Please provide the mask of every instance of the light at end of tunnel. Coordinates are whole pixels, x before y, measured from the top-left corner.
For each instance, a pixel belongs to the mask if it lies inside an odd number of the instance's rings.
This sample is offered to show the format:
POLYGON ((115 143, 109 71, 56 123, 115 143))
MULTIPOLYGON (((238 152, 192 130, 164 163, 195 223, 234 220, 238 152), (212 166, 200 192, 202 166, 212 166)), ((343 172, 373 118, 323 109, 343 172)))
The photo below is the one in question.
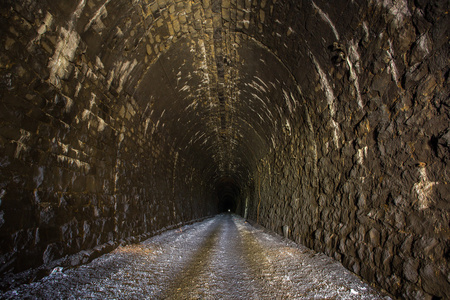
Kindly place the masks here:
POLYGON ((216 184, 216 190, 218 202, 218 212, 231 212, 235 213, 239 206, 240 196, 240 187, 235 180, 231 177, 221 177, 216 184))

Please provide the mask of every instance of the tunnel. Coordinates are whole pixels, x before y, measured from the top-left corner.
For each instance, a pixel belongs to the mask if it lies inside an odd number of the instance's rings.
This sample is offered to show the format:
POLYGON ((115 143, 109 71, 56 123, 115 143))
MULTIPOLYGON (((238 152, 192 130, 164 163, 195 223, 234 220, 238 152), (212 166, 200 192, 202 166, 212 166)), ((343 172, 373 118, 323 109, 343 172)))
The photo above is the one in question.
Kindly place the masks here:
POLYGON ((77 266, 124 243, 137 242, 161 232, 229 211, 280 234, 288 227, 290 239, 333 258, 371 284, 400 299, 450 299, 449 254, 450 196, 449 61, 449 2, 445 0, 338 0, 334 1, 314 0, 96 0, 58 1, 4 0, 0 5, 0 106, 0 272, 2 290, 24 276, 31 281, 55 266, 77 266))
POLYGON ((229 178, 221 178, 217 181, 216 186, 217 195, 218 199, 218 212, 220 213, 227 212, 231 212, 236 213, 241 205, 240 200, 240 190, 239 185, 233 178, 229 178))

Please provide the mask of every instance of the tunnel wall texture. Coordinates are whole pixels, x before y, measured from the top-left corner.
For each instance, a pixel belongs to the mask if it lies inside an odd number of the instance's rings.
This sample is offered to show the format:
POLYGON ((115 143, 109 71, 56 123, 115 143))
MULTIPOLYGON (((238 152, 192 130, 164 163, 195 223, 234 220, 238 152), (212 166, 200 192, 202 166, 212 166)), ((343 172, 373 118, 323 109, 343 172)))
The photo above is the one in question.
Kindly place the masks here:
MULTIPOLYGON (((424 299, 432 296, 449 298, 449 175, 448 170, 449 148, 448 31, 448 4, 397 1, 369 2, 360 6, 341 1, 334 7, 324 2, 320 9, 318 5, 291 13, 308 20, 292 29, 297 32, 321 31, 322 36, 313 35, 311 39, 321 39, 322 49, 306 51, 293 50, 299 43, 295 35, 282 37, 288 47, 278 51, 278 55, 291 69, 302 91, 301 109, 296 110, 300 116, 288 118, 290 125, 284 136, 259 163, 254 174, 255 188, 249 216, 263 225, 340 261, 350 270, 401 298, 424 299), (307 14, 321 17, 310 18, 307 14)), ((276 28, 263 27, 262 34, 270 35, 276 28)), ((284 18, 274 12, 272 18, 284 18)), ((276 38, 265 43, 277 43, 276 38)))
MULTIPOLYGON (((96 54, 100 51, 96 36, 87 29, 91 26, 102 26, 86 17, 102 12, 102 7, 91 2, 63 1, 50 2, 40 1, 12 1, 10 6, 6 5, 1 10, 2 43, 1 60, 2 85, 1 92, 1 176, 1 210, 0 214, 1 240, 0 272, 6 274, 40 266, 99 245, 94 251, 100 252, 125 240, 139 240, 140 236, 157 232, 163 229, 214 214, 218 210, 206 192, 211 189, 202 179, 200 172, 192 162, 183 157, 147 117, 146 103, 139 102, 125 83, 130 71, 138 63, 125 59, 118 64, 115 60, 123 49, 116 50, 112 44, 116 36, 106 36, 109 42, 105 51, 110 59, 103 64, 96 54)), ((69 257, 57 264, 76 265, 93 255, 92 251, 69 257)), ((123 7, 118 6, 109 10, 111 15, 120 17, 123 7)))
POLYGON ((173 0, 142 1, 108 0, 50 1, 8 0, 1 3, 1 39, 0 218, 2 276, 57 261, 73 253, 66 261, 67 265, 83 262, 82 249, 110 249, 122 240, 145 236, 165 228, 216 213, 220 205, 216 190, 226 190, 233 195, 237 212, 293 239, 341 261, 347 268, 397 297, 414 298, 449 297, 449 126, 448 1, 381 1, 173 0))

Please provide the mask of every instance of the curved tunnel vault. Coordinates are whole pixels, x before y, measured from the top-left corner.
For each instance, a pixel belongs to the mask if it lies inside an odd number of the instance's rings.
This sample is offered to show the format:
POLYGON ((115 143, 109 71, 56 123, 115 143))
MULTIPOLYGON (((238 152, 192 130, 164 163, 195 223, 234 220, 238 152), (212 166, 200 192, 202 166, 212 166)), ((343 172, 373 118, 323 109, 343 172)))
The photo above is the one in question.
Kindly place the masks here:
MULTIPOLYGON (((220 67, 222 71, 217 70, 217 60, 211 52, 215 48, 213 44, 206 45, 203 39, 190 39, 182 37, 164 53, 160 55, 155 63, 148 68, 140 79, 134 94, 136 101, 144 115, 139 120, 145 120, 146 131, 170 137, 173 146, 188 160, 196 162, 205 182, 209 182, 213 186, 218 186, 232 176, 237 189, 248 189, 258 161, 264 157, 276 143, 283 139, 291 123, 300 117, 291 114, 296 113, 298 102, 295 97, 301 98, 289 72, 270 51, 254 40, 247 39, 245 47, 235 44, 227 59, 217 59, 227 65, 220 67), (156 117, 156 121, 152 121, 152 116, 156 117), (223 77, 218 76, 223 71, 223 77)), ((241 35, 242 39, 249 38, 241 35)))
POLYGON ((1 273, 4 279, 29 268, 47 269, 57 265, 76 265, 86 261, 80 251, 95 248, 92 257, 121 243, 139 240, 167 228, 230 210, 280 233, 283 227, 290 229, 289 238, 341 261, 345 267, 396 296, 405 298, 450 297, 448 257, 449 249, 449 134, 448 1, 293 1, 259 0, 55 1, 6 1, 0 5, 1 51, 0 197, 1 273))

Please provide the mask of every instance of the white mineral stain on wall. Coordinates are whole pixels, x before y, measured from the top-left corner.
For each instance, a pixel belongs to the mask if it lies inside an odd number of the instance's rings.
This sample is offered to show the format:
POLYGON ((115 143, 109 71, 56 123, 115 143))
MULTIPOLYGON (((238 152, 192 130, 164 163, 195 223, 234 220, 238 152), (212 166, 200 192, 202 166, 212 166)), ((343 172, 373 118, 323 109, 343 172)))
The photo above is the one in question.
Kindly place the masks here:
POLYGON ((258 100, 266 107, 267 107, 267 105, 264 100, 260 97, 258 97, 260 96, 254 93, 251 93, 251 94, 254 98, 258 100))
POLYGON ((389 48, 387 52, 387 53, 390 59, 388 69, 389 72, 391 73, 393 81, 397 83, 398 81, 398 77, 399 77, 397 68, 395 64, 394 56, 394 52, 392 42, 389 38, 388 42, 389 44, 389 48))
POLYGON ((192 103, 189 104, 185 109, 185 111, 192 108, 193 109, 194 109, 198 106, 198 102, 195 100, 193 100, 192 103))
POLYGON ((91 112, 87 109, 84 109, 83 113, 82 114, 82 120, 85 121, 87 120, 90 115, 91 112))
POLYGON ((61 27, 60 30, 59 38, 56 45, 56 49, 52 57, 49 61, 48 66, 50 73, 49 82, 60 88, 60 79, 66 79, 70 72, 70 63, 73 59, 81 38, 75 29, 76 23, 80 16, 86 4, 86 0, 81 0, 68 23, 68 28, 61 27))
POLYGON ((207 56, 205 44, 203 40, 201 38, 198 42, 199 47, 200 47, 202 58, 200 69, 204 71, 202 72, 203 76, 203 83, 207 85, 209 89, 209 86, 210 80, 209 76, 207 60, 207 56))
POLYGON ((283 89, 282 88, 283 94, 283 96, 285 100, 286 104, 286 106, 287 106, 290 113, 291 115, 293 111, 292 106, 291 99, 288 93, 283 89))
MULTIPOLYGON (((292 101, 294 107, 293 108, 294 112, 296 110, 298 101, 296 99, 292 93, 291 91, 290 93, 290 97, 292 101)), ((297 89, 299 90, 299 88, 297 85, 297 89)))
POLYGON ((291 127, 288 119, 286 119, 285 127, 287 132, 290 137, 291 135, 291 127))
POLYGON ((90 168, 90 164, 87 163, 80 160, 76 159, 63 155, 58 155, 57 157, 57 161, 60 162, 65 162, 69 163, 72 167, 75 166, 85 171, 86 173, 89 172, 90 168))
MULTIPOLYGON (((177 76, 177 86, 178 86, 180 79, 181 81, 182 75, 181 71, 179 71, 176 76, 177 76)), ((184 62, 183 65, 184 67, 184 62)))
POLYGON ((368 146, 366 146, 360 149, 358 149, 357 156, 357 160, 358 164, 363 165, 364 161, 364 158, 367 156, 368 152, 368 146))
POLYGON ((42 183, 44 179, 44 166, 43 168, 42 166, 38 168, 38 172, 37 176, 34 177, 33 180, 35 182, 36 186, 37 189, 42 183))
POLYGON ((103 119, 98 116, 97 115, 98 122, 99 122, 97 130, 100 132, 104 131, 104 128, 105 130, 107 124, 106 123, 103 119))
MULTIPOLYGON (((119 83, 118 85, 117 92, 119 93, 123 90, 123 86, 128 77, 131 73, 138 63, 136 59, 135 58, 132 62, 130 61, 115 62, 115 69, 113 73, 113 77, 114 75, 118 76, 119 83)), ((108 81, 108 85, 110 84, 108 81)))
POLYGON ((78 82, 76 88, 74 96, 75 98, 78 97, 79 93, 81 90, 82 86, 80 82, 78 82))
POLYGON ((65 111, 66 113, 70 112, 73 106, 73 100, 70 98, 66 96, 64 96, 65 104, 65 111))
POLYGON ((334 130, 333 131, 333 140, 336 146, 336 148, 340 148, 340 131, 339 124, 333 119, 331 119, 331 123, 334 130))
POLYGON ((254 88, 263 93, 266 93, 267 92, 265 87, 253 80, 249 85, 254 88))
POLYGON ((357 45, 353 42, 355 41, 351 40, 349 48, 347 58, 346 56, 346 61, 349 68, 350 74, 350 80, 353 84, 355 88, 356 92, 357 102, 360 109, 363 109, 363 105, 359 84, 359 79, 357 74, 354 68, 353 67, 353 63, 355 63, 356 69, 359 73, 360 69, 359 62, 360 57, 358 52, 357 51, 357 45))
POLYGON ((362 24, 364 32, 364 40, 367 42, 369 39, 369 35, 370 37, 368 26, 366 21, 363 21, 362 24))
POLYGON ((294 33, 295 35, 296 32, 290 27, 289 27, 287 32, 287 36, 289 36, 294 33))
POLYGON ((333 23, 325 12, 324 12, 312 1, 313 6, 316 11, 318 12, 322 19, 323 20, 328 23, 330 27, 331 27, 334 34, 337 40, 339 40, 339 35, 333 23))
POLYGON ((352 39, 349 44, 349 48, 348 55, 353 63, 357 72, 360 73, 361 73, 360 59, 360 55, 358 52, 358 44, 353 41, 355 40, 352 39))
POLYGON ((439 183, 437 182, 430 182, 427 175, 426 168, 425 166, 419 168, 420 180, 420 181, 414 184, 413 188, 417 194, 418 198, 418 205, 420 210, 422 210, 428 208, 430 204, 431 200, 431 195, 432 187, 437 184, 439 183))
POLYGON ((377 3, 387 9, 390 14, 394 17, 394 23, 397 27, 398 26, 403 24, 405 18, 411 16, 411 14, 408 8, 408 4, 406 0, 377 0, 377 3))
POLYGON ((41 37, 44 35, 53 23, 53 17, 48 11, 41 26, 39 27, 37 31, 38 35, 32 40, 30 42, 28 46, 28 48, 29 50, 33 48, 33 47, 36 43, 40 42, 41 37))
POLYGON ((190 91, 190 86, 189 85, 185 85, 178 91, 184 91, 182 92, 186 91, 190 91))
POLYGON ((31 133, 23 129, 20 129, 21 136, 18 141, 16 141, 17 146, 16 147, 15 154, 14 156, 16 159, 20 157, 21 152, 28 149, 28 147, 26 144, 26 143, 29 139, 31 135, 31 133))
POLYGON ((426 55, 428 55, 430 52, 430 43, 431 45, 429 38, 427 34, 423 34, 420 38, 419 37, 418 44, 420 48, 424 53, 426 55))
POLYGON ((264 119, 258 112, 257 114, 258 116, 261 121, 264 121, 264 119))
POLYGON ((334 130, 333 135, 333 139, 337 149, 340 147, 339 138, 340 134, 340 130, 339 125, 334 119, 336 113, 335 102, 335 97, 332 89, 325 74, 322 70, 319 64, 313 54, 309 53, 310 56, 316 68, 316 70, 319 76, 321 87, 325 94, 330 112, 330 123, 334 130))
POLYGON ((150 118, 147 118, 144 123, 144 136, 146 136, 146 135, 150 121, 150 118))
POLYGON ((335 97, 332 89, 325 74, 322 70, 319 64, 316 59, 312 53, 310 53, 310 55, 312 59, 318 73, 322 89, 324 91, 327 101, 331 116, 334 118, 336 110, 335 107, 335 97))
POLYGON ((112 70, 108 73, 107 84, 107 89, 109 90, 111 86, 113 80, 115 76, 115 71, 114 69, 112 70))
MULTIPOLYGON (((127 103, 127 113, 131 115, 131 116, 135 116, 136 112, 137 111, 133 108, 136 107, 136 104, 132 97, 130 100, 131 101, 127 103)), ((163 113, 164 115, 164 110, 163 113)))
POLYGON ((101 60, 97 55, 96 58, 96 65, 98 69, 104 69, 104 66, 101 60))
MULTIPOLYGON (((61 143, 59 140, 57 143, 58 145, 61 149, 63 154, 68 154, 69 146, 68 144, 61 143)), ((55 137, 52 141, 54 144, 56 140, 55 141, 55 137)))
POLYGON ((257 76, 255 76, 256 79, 263 85, 264 85, 265 88, 268 89, 268 85, 260 78, 257 76))
POLYGON ((418 52, 419 57, 416 58, 421 59, 430 54, 431 50, 431 43, 429 38, 427 34, 422 34, 416 42, 418 46, 417 52, 418 52))
POLYGON ((314 160, 314 179, 315 177, 318 181, 318 169, 317 164, 318 160, 317 143, 316 143, 314 127, 313 127, 309 111, 307 106, 306 105, 304 106, 308 127, 312 135, 311 139, 312 143, 312 148, 314 160))
POLYGON ((210 137, 206 137, 202 143, 201 145, 208 145, 208 143, 210 139, 210 137))
POLYGON ((98 32, 107 27, 102 23, 101 19, 106 17, 107 15, 106 5, 110 2, 110 0, 106 0, 102 6, 98 9, 94 15, 89 21, 87 25, 85 26, 84 31, 85 33, 94 23, 94 29, 98 32))
POLYGON ((105 131, 104 130, 108 124, 104 121, 104 119, 93 113, 92 112, 93 107, 96 103, 96 94, 92 93, 91 92, 91 97, 89 107, 89 109, 84 109, 82 114, 81 116, 83 121, 88 121, 88 123, 87 128, 90 129, 91 125, 91 121, 90 116, 92 116, 96 118, 98 122, 97 129, 98 133, 99 132, 105 131))
POLYGON ((66 79, 69 74, 69 68, 70 62, 74 57, 76 51, 80 40, 80 37, 77 32, 68 30, 64 28, 60 28, 60 38, 57 43, 56 50, 53 56, 49 61, 48 67, 50 70, 50 77, 49 79, 51 83, 58 87, 60 86, 60 79, 66 79))
POLYGON ((124 134, 122 133, 120 133, 119 138, 119 144, 118 142, 119 148, 124 139, 124 134))

